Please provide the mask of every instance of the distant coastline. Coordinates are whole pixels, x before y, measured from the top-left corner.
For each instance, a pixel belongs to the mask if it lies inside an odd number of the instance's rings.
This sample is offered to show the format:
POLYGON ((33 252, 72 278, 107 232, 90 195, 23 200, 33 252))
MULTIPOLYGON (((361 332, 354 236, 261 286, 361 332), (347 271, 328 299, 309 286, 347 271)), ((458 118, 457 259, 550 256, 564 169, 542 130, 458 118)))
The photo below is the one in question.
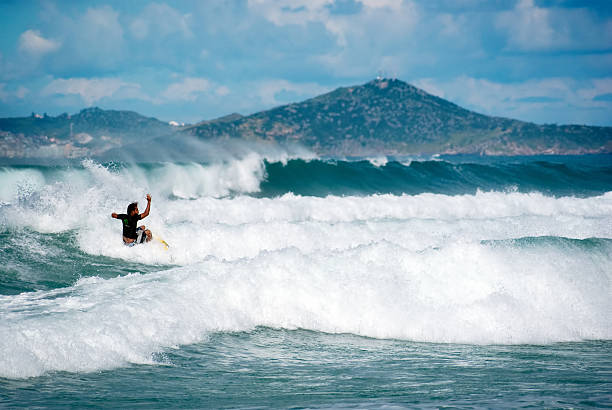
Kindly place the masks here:
POLYGON ((191 125, 160 121, 134 112, 88 108, 74 115, 64 114, 54 117, 32 113, 30 117, 0 118, 0 158, 79 158, 107 156, 134 145, 153 141, 157 144, 174 144, 193 137, 205 141, 225 141, 230 140, 300 145, 319 155, 332 156, 471 154, 502 156, 563 155, 605 154, 612 153, 612 127, 577 125, 541 125, 505 118, 488 116, 470 111, 397 79, 376 79, 363 85, 340 88, 314 98, 246 116, 231 114, 220 118, 191 125))

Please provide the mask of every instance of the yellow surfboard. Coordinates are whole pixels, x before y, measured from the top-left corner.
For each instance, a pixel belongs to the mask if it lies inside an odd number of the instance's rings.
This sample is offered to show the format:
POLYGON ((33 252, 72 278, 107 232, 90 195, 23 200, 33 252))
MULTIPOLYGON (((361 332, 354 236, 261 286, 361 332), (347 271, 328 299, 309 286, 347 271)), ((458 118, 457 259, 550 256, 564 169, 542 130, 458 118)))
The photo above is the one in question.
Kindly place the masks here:
POLYGON ((156 236, 154 236, 154 240, 155 239, 161 243, 163 245, 165 250, 168 250, 169 248, 169 247, 168 243, 164 240, 156 236))

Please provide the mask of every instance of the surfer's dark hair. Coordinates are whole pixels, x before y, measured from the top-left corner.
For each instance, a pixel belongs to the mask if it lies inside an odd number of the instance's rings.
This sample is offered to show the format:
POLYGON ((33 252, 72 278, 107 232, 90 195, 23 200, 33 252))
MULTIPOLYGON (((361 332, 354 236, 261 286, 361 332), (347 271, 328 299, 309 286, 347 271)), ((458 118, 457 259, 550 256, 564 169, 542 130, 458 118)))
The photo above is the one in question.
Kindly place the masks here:
POLYGON ((138 204, 137 202, 132 202, 134 203, 130 203, 127 208, 127 214, 130 215, 133 210, 137 208, 138 204))

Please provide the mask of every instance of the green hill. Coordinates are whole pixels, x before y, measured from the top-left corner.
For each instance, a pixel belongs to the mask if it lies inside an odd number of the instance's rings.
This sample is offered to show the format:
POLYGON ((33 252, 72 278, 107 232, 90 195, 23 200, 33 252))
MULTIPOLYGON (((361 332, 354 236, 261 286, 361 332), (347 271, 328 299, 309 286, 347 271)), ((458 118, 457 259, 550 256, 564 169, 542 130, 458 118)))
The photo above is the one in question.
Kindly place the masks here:
POLYGON ((574 154, 612 152, 612 128, 575 125, 541 125, 503 118, 486 116, 460 107, 399 80, 378 79, 361 86, 339 88, 329 93, 298 103, 290 104, 244 117, 236 114, 216 120, 203 122, 183 130, 204 139, 223 139, 232 138, 300 143, 323 155, 351 155, 437 153, 481 153, 495 155, 574 154))

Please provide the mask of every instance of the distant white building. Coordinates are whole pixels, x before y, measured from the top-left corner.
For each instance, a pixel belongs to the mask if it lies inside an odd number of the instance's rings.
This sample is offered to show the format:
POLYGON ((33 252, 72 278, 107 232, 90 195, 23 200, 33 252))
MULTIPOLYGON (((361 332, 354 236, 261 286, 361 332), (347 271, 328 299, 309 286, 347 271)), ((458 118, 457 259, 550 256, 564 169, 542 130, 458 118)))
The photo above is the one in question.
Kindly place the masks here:
POLYGON ((184 123, 180 123, 175 121, 171 121, 170 120, 169 125, 177 127, 179 126, 183 126, 186 124, 184 123))

